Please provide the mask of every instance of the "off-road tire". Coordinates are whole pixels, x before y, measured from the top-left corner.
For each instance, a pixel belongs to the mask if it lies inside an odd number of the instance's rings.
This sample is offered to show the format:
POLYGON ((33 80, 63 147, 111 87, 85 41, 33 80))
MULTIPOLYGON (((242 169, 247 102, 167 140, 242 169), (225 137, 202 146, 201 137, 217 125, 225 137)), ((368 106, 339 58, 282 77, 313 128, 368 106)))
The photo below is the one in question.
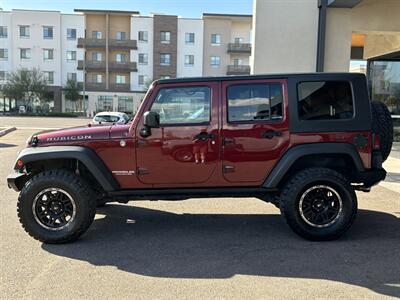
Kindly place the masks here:
POLYGON ((96 200, 91 189, 84 179, 67 170, 49 170, 40 173, 31 178, 24 186, 19 195, 17 206, 19 220, 22 226, 27 233, 34 238, 42 242, 55 244, 71 242, 80 237, 89 227, 93 221, 96 211, 96 200), (33 205, 35 197, 44 190, 51 188, 55 188, 64 190, 73 198, 76 208, 75 218, 69 222, 66 228, 56 231, 49 230, 40 225, 33 212, 33 205))
POLYGON ((391 151, 392 146, 393 142, 393 123, 390 112, 385 104, 379 101, 371 101, 372 123, 372 128, 374 133, 378 133, 380 136, 381 150, 383 162, 387 159, 391 151))
POLYGON ((323 241, 336 239, 349 229, 355 218, 357 211, 357 200, 355 192, 346 178, 341 174, 331 169, 314 167, 302 170, 289 179, 282 189, 280 205, 281 212, 287 223, 295 233, 308 240, 323 241), (337 220, 332 224, 326 227, 320 228, 309 225, 301 215, 299 206, 301 197, 309 189, 319 185, 328 186, 338 193, 341 198, 342 207, 341 212, 337 214, 337 220))

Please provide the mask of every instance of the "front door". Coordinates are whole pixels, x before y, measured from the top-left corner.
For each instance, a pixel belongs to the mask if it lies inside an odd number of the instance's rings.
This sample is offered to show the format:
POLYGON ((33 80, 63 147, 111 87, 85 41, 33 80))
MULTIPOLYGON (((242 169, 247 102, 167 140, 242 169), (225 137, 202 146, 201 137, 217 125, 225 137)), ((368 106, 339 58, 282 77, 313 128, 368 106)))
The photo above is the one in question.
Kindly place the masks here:
POLYGON ((137 143, 137 170, 139 181, 148 184, 154 184, 160 187, 173 187, 205 183, 211 178, 217 167, 219 160, 220 142, 218 134, 218 123, 219 113, 218 109, 219 91, 219 84, 211 82, 206 82, 195 84, 189 84, 183 83, 179 84, 157 85, 151 95, 149 103, 145 110, 157 112, 160 116, 160 128, 152 128, 150 137, 142 137, 139 132, 143 127, 143 120, 140 121, 136 129, 137 143))
POLYGON ((222 115, 222 131, 223 145, 222 156, 223 162, 222 166, 225 180, 233 184, 261 185, 278 160, 288 147, 289 142, 288 121, 287 98, 287 89, 286 80, 253 80, 249 81, 226 81, 222 83, 223 110, 222 115))

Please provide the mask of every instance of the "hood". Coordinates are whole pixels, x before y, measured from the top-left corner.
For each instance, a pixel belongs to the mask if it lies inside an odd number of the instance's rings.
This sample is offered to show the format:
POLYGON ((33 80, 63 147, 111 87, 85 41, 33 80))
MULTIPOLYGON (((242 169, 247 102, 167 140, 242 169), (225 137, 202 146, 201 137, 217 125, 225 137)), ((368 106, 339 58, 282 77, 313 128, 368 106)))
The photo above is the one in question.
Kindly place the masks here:
POLYGON ((85 126, 77 127, 55 130, 48 130, 39 132, 33 135, 29 144, 32 142, 38 145, 57 143, 72 143, 88 141, 92 140, 96 140, 109 139, 110 135, 110 130, 115 125, 89 125, 85 126))

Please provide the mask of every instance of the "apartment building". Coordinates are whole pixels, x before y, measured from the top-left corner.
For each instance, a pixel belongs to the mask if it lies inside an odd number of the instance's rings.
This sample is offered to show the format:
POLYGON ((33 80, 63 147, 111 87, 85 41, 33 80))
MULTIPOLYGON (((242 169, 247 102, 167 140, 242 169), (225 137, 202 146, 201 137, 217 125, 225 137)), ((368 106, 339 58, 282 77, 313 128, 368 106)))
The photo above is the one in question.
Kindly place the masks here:
MULTIPOLYGON (((30 69, 38 66, 44 73, 50 89, 54 95, 54 101, 50 103, 50 109, 56 111, 78 111, 91 115, 99 111, 115 110, 129 112, 135 112, 151 81, 162 78, 250 74, 249 62, 251 51, 251 15, 243 15, 204 14, 202 19, 184 18, 172 15, 156 14, 141 16, 137 11, 123 11, 75 9, 75 14, 62 14, 56 11, 13 10, 9 12, 0 11, 0 84, 5 82, 9 73, 23 67, 30 69), (84 99, 83 105, 77 108, 76 103, 66 99, 62 90, 69 79, 77 81, 84 99)), ((7 105, 0 93, 0 111, 18 110, 19 106, 24 105, 23 100, 8 100, 7 105)))
POLYGON ((251 38, 252 16, 248 15, 216 14, 207 13, 203 13, 204 31, 204 40, 203 47, 204 51, 203 70, 203 74, 206 76, 231 75, 239 75, 250 74, 251 38))

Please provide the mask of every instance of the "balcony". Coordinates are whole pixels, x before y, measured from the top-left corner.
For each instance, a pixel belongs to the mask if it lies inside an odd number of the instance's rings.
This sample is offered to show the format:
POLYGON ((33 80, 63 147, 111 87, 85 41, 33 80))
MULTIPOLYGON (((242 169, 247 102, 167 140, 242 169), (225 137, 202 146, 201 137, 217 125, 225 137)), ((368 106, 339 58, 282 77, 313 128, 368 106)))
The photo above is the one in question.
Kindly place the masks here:
POLYGON ((250 66, 248 65, 228 65, 227 75, 246 75, 250 74, 250 66))
MULTIPOLYGON (((105 61, 99 61, 85 60, 85 69, 88 70, 105 70, 106 66, 105 61)), ((84 61, 82 60, 78 60, 78 70, 83 70, 84 61)))
POLYGON ((240 53, 251 54, 251 44, 249 43, 229 43, 227 52, 230 53, 240 53))
POLYGON ((130 90, 130 84, 122 84, 114 83, 110 83, 109 88, 110 91, 119 92, 129 92, 130 90))
POLYGON ((104 39, 83 38, 82 38, 78 38, 78 42, 77 47, 80 48, 102 48, 106 46, 106 40, 104 39))
POLYGON ((137 48, 137 41, 128 39, 124 40, 110 39, 109 42, 109 48, 116 48, 114 49, 123 48, 136 50, 137 48))
MULTIPOLYGON (((102 48, 106 47, 106 39, 81 38, 78 38, 78 42, 77 47, 80 48, 102 48)), ((108 41, 108 47, 110 48, 121 49, 121 48, 137 50, 137 41, 128 39, 124 40, 110 39, 108 41)))
POLYGON ((106 84, 104 83, 100 83, 86 82, 85 85, 85 90, 90 91, 105 91, 106 89, 106 84))
POLYGON ((122 71, 133 72, 137 72, 137 63, 135 62, 122 62, 113 61, 109 62, 109 70, 112 71, 122 71))

